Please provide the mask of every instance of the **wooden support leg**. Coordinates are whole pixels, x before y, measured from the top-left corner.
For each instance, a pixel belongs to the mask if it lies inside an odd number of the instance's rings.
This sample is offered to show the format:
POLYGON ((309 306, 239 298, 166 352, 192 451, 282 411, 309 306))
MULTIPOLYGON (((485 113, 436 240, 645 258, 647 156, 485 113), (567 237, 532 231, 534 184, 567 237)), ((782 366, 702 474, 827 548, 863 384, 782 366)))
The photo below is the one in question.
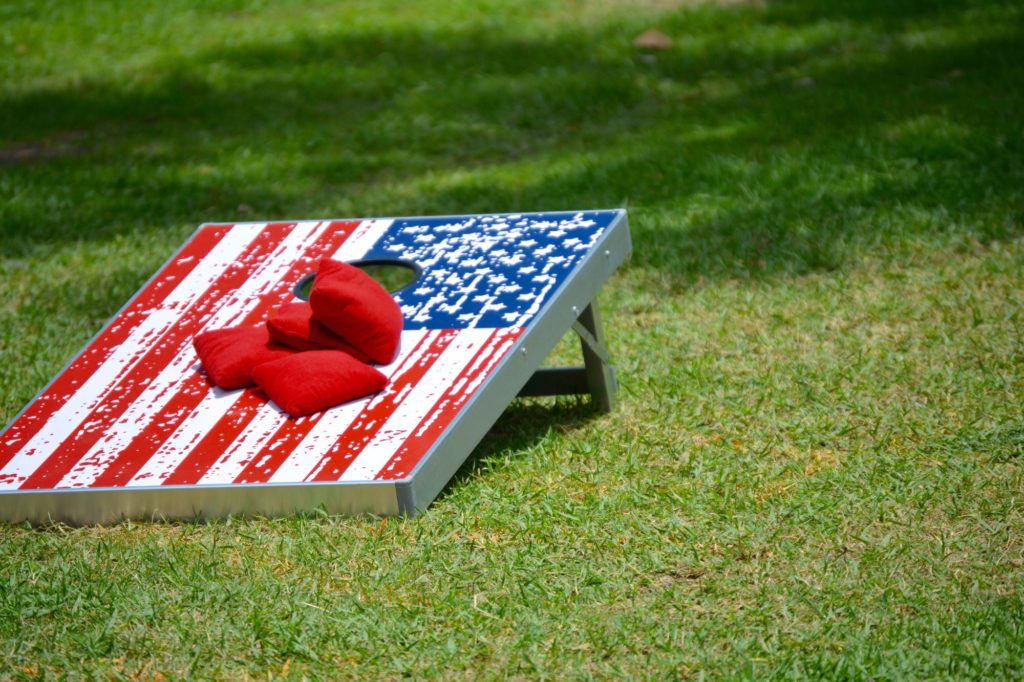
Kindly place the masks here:
POLYGON ((591 303, 583 311, 573 326, 580 337, 588 386, 595 402, 603 412, 609 412, 614 409, 617 387, 615 374, 604 341, 603 329, 600 316, 595 305, 591 303))
POLYGON ((556 368, 539 369, 530 379, 518 395, 524 397, 590 393, 595 403, 603 413, 614 409, 617 386, 615 375, 605 344, 601 320, 595 304, 591 303, 579 315, 572 327, 580 338, 584 367, 556 368))

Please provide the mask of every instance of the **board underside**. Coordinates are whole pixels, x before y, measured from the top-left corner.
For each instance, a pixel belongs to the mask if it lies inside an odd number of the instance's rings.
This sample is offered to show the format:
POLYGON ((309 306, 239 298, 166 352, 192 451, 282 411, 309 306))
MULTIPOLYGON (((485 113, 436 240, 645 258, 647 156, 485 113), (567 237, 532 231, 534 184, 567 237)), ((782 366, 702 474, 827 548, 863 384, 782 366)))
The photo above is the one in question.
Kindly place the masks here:
POLYGON ((331 513, 416 513, 432 500, 630 250, 624 210, 553 213, 203 225, 184 246, 0 435, 0 517, 12 521, 95 523, 126 517, 171 518, 249 513, 278 514, 321 508, 331 513), (296 300, 295 287, 324 257, 352 262, 379 259, 414 263, 421 271, 415 282, 394 294, 405 315, 399 357, 381 369, 390 379, 384 392, 299 419, 289 418, 257 388, 229 391, 210 386, 190 342, 200 330, 261 323, 281 304, 296 300))

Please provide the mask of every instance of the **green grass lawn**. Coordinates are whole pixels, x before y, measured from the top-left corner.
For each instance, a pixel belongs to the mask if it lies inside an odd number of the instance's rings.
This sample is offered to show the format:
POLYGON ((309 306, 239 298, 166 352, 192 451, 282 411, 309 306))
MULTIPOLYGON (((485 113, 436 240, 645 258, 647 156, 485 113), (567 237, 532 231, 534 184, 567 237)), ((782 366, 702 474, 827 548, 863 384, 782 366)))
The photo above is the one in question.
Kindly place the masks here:
MULTIPOLYGON (((0 677, 206 677, 687 678, 691 677, 1014 678, 1024 668, 1024 7, 995 0, 755 0, 312 2, 293 0, 74 2, 14 0, 0 4, 0 424, 9 421, 203 221, 628 207, 636 252, 601 295, 606 327, 622 385, 618 411, 602 416, 580 399, 515 402, 427 513, 412 519, 301 517, 81 528, 0 526, 0 677), (647 58, 633 51, 631 39, 653 25, 674 38, 673 49, 647 58)), ((562 361, 576 359, 568 341, 557 352, 562 361)))

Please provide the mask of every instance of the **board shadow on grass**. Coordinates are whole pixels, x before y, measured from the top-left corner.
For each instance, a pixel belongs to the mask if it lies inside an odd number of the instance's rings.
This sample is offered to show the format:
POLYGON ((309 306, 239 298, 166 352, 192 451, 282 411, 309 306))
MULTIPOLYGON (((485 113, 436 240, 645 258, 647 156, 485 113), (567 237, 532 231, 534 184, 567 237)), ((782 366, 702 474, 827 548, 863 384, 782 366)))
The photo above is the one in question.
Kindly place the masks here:
POLYGON ((490 471, 500 469, 529 449, 542 443, 554 428, 565 434, 579 429, 602 415, 600 411, 591 401, 589 397, 573 396, 571 397, 517 399, 510 404, 439 494, 433 504, 437 504, 451 497, 456 496, 476 479, 490 471))

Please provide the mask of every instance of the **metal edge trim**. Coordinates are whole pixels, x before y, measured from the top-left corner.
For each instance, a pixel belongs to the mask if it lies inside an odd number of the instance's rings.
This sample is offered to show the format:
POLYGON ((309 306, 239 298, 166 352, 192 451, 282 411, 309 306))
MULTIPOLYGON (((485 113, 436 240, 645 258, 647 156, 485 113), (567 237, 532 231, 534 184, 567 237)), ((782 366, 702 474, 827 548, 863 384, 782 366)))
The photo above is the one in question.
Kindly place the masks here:
POLYGON ((56 521, 79 525, 114 522, 126 519, 172 519, 221 518, 231 515, 259 515, 276 516, 322 508, 329 513, 388 515, 398 514, 400 509, 395 483, 387 481, 361 481, 357 482, 311 482, 307 483, 182 486, 155 486, 7 491, 0 494, 0 519, 13 523, 28 521, 36 525, 56 521))

